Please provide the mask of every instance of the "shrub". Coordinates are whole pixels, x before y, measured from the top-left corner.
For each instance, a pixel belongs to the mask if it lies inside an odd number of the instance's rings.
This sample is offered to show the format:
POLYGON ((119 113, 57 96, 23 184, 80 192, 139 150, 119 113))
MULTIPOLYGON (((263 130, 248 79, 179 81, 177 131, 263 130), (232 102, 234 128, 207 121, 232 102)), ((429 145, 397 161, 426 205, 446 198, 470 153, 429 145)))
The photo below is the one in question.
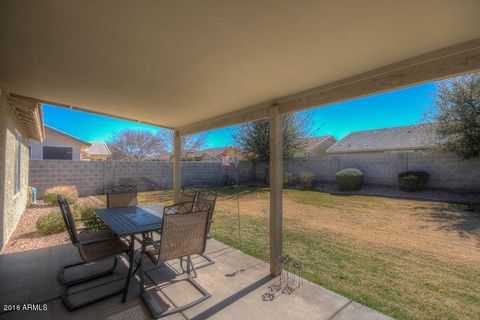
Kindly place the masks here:
POLYGON ((400 173, 398 177, 399 186, 402 191, 411 192, 416 192, 424 190, 425 186, 428 182, 429 174, 425 172, 417 171, 411 171, 407 172, 400 173))
POLYGON ((315 177, 313 173, 309 172, 301 172, 299 176, 302 186, 306 189, 314 189, 315 185, 315 177))
POLYGON ((336 173, 336 179, 338 186, 341 191, 353 191, 358 190, 361 188, 363 181, 363 174, 360 170, 353 168, 348 168, 340 171, 336 173))
POLYGON ((293 174, 288 172, 285 172, 284 174, 283 185, 288 186, 290 186, 294 184, 295 182, 295 178, 293 174))
POLYGON ((223 177, 223 184, 224 186, 228 186, 235 185, 236 183, 236 179, 235 179, 231 176, 227 174, 224 174, 223 177))
POLYGON ((62 231, 66 230, 65 222, 64 222, 63 218, 59 212, 51 212, 46 215, 42 216, 37 220, 36 224, 36 228, 39 233, 43 235, 48 235, 62 232, 62 231))
POLYGON ((51 204, 56 204, 57 202, 57 194, 60 194, 65 197, 70 204, 71 204, 75 203, 78 199, 78 192, 76 187, 74 186, 68 186, 65 185, 61 186, 57 186, 47 189, 44 194, 43 198, 44 202, 51 204))
MULTIPOLYGON (((75 216, 80 218, 81 219, 88 219, 82 222, 85 227, 90 227, 99 228, 103 226, 103 222, 96 214, 93 206, 83 203, 85 204, 76 204, 75 207, 75 216)), ((92 231, 96 229, 91 229, 88 231, 92 231)))

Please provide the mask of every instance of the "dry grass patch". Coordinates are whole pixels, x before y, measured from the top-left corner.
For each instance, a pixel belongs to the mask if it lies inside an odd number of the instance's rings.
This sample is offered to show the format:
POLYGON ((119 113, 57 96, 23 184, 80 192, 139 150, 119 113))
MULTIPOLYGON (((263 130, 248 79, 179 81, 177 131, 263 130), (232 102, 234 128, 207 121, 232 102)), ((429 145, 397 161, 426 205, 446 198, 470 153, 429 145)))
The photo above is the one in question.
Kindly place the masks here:
MULTIPOLYGON (((399 319, 476 319, 480 311, 480 289, 477 284, 480 280, 480 211, 477 207, 436 202, 394 199, 364 196, 341 196, 309 191, 284 190, 284 252, 302 261, 305 268, 302 276, 350 298, 399 319)), ((259 189, 240 197, 242 244, 238 240, 236 213, 236 197, 231 194, 219 198, 213 232, 215 238, 261 259, 268 260, 268 191, 259 189)))

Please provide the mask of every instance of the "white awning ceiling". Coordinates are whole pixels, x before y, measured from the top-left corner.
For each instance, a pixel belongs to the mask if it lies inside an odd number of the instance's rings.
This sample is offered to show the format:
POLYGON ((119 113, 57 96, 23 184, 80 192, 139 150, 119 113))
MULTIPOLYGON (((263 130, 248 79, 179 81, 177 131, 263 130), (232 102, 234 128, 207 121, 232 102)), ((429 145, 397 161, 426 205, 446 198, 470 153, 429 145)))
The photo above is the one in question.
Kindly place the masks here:
MULTIPOLYGON (((480 38, 480 0, 420 1, 416 0, 285 1, 264 0, 254 1, 59 1, 25 1, 7 0, 0 3, 0 85, 11 93, 73 106, 94 112, 127 118, 171 128, 184 128, 288 95, 324 85, 400 61, 471 40, 480 38)), ((208 129, 234 123, 222 122, 203 127, 208 129)))

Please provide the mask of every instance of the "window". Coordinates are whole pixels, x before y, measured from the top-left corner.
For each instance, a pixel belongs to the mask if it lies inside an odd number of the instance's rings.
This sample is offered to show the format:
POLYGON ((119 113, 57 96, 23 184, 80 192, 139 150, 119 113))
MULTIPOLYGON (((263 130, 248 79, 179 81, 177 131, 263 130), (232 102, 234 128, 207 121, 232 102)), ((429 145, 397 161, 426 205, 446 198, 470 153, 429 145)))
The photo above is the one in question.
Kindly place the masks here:
POLYGON ((70 160, 74 159, 72 157, 73 151, 72 147, 60 147, 48 146, 44 146, 43 149, 43 159, 49 159, 66 160, 70 160))
POLYGON ((15 193, 16 195, 19 191, 20 193, 21 183, 21 145, 22 145, 21 141, 22 137, 18 132, 16 135, 15 156, 15 179, 14 183, 15 183, 14 187, 15 193))
POLYGON ((30 144, 29 146, 29 158, 31 158, 32 151, 32 147, 30 144))

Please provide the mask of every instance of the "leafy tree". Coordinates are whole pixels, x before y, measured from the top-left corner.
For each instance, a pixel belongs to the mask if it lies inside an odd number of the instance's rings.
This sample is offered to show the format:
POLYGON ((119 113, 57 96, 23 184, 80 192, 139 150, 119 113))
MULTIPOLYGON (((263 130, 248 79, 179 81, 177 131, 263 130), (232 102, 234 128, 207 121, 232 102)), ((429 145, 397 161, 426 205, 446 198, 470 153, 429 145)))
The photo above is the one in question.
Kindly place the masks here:
POLYGON ((478 157, 480 154, 480 73, 463 76, 444 81, 439 84, 436 98, 435 105, 427 110, 426 117, 432 124, 432 128, 439 142, 440 149, 451 151, 455 153, 460 157, 465 159, 473 157, 478 157))
MULTIPOLYGON (((246 123, 239 126, 231 132, 231 139, 243 154, 246 157, 256 161, 269 161, 269 119, 263 119, 257 121, 246 123)), ((285 160, 293 157, 295 153, 302 151, 305 147, 305 138, 314 132, 312 118, 309 113, 297 113, 285 115, 282 120, 283 124, 283 156, 285 160)))
POLYGON ((149 157, 152 157, 164 152, 165 148, 164 144, 155 133, 147 130, 133 130, 127 129, 116 133, 111 137, 107 143, 112 153, 112 159, 117 160, 138 161, 142 161, 149 157))

